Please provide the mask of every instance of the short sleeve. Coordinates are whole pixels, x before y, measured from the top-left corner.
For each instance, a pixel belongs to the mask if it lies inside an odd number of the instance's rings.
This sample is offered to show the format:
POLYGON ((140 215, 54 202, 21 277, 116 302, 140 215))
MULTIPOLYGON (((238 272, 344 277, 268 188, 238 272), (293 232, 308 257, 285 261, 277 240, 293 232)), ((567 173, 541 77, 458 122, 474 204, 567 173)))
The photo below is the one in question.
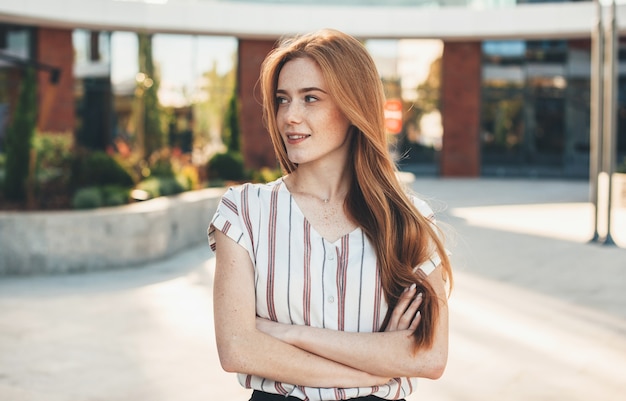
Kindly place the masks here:
POLYGON ((245 228, 244 216, 248 214, 248 205, 242 205, 242 189, 237 187, 232 187, 223 195, 207 230, 208 242, 212 250, 216 251, 215 231, 218 230, 242 246, 252 255, 251 237, 247 234, 251 231, 245 228))
MULTIPOLYGON (((413 203, 418 210, 431 224, 436 225, 436 220, 434 212, 427 202, 415 196, 411 196, 413 203)), ((420 269, 426 275, 431 274, 442 261, 441 256, 434 249, 433 251, 427 260, 418 266, 414 269, 420 269)), ((446 248, 445 253, 450 256, 450 252, 446 248)), ((438 232, 437 230, 434 232, 438 232)))

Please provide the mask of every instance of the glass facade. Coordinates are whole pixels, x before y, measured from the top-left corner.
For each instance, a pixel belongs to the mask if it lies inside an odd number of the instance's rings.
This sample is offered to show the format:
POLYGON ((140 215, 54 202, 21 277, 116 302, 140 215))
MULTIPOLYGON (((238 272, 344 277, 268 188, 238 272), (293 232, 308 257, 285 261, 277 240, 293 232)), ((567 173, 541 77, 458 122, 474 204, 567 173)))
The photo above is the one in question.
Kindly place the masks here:
MULTIPOLYGON (((482 175, 586 177, 589 169, 590 83, 590 62, 591 44, 589 40, 491 40, 482 42, 482 77, 480 142, 482 175)), ((222 101, 231 95, 237 38, 185 35, 154 34, 153 50, 160 77, 159 96, 163 107, 181 111, 182 118, 172 124, 178 132, 193 130, 194 137, 201 138, 207 147, 216 146, 222 127, 222 101)), ((77 135, 94 136, 108 143, 119 137, 132 139, 137 127, 136 76, 138 72, 136 34, 128 32, 97 32, 77 30, 73 34, 75 57, 77 135)), ((390 56, 384 53, 376 57, 388 95, 404 100, 403 131, 391 139, 403 164, 419 165, 436 174, 442 140, 441 117, 438 109, 439 95, 440 52, 425 61, 422 50, 410 49, 404 52, 402 44, 412 40, 404 39, 382 43, 395 48, 390 56), (417 79, 415 60, 419 58, 424 75, 417 79)), ((461 6, 473 8, 505 7, 523 3, 547 2, 540 0, 194 0, 230 3, 254 2, 258 3, 354 6, 411 6, 428 7, 461 6)), ((0 24, 0 52, 30 59, 33 32, 31 28, 0 24)), ((620 77, 618 85, 618 163, 626 157, 626 45, 620 45, 620 77)), ((0 58, 0 148, 10 107, 11 96, 19 82, 11 74, 15 67, 0 58)), ((164 4, 190 0, 162 0, 164 4)), ((136 0, 149 3, 157 0, 136 0)), ((374 48, 374 40, 367 41, 374 48)))
POLYGON ((526 175, 580 177, 588 176, 590 111, 590 41, 544 40, 534 41, 487 41, 483 43, 481 139, 482 166, 484 175, 526 175))
POLYGON ((75 30, 72 36, 75 56, 74 61, 76 117, 76 136, 78 143, 89 148, 104 149, 110 142, 112 138, 114 116, 112 108, 112 90, 110 76, 112 59, 111 54, 110 32, 75 30))

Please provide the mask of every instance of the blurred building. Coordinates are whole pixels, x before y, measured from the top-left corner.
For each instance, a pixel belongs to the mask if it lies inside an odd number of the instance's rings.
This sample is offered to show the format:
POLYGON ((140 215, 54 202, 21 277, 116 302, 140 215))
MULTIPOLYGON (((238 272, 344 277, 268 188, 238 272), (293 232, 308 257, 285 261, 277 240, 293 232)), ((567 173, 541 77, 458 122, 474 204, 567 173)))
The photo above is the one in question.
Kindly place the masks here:
MULTIPOLYGON (((397 143, 403 168, 445 176, 550 176, 584 178, 589 174, 591 36, 597 10, 592 1, 440 0, 58 0, 0 1, 0 143, 14 106, 22 69, 29 63, 40 67, 38 130, 52 132, 72 132, 95 136, 104 145, 119 133, 120 122, 128 120, 136 82, 112 82, 112 63, 111 36, 120 32, 141 32, 198 36, 209 35, 236 38, 239 91, 241 110, 242 149, 248 168, 276 165, 271 145, 262 125, 256 83, 261 61, 280 36, 328 27, 339 29, 366 41, 379 39, 403 41, 420 39, 437 40, 441 42, 440 63, 435 65, 437 111, 426 110, 420 90, 399 83, 401 96, 417 96, 406 101, 408 119, 397 143), (51 79, 50 65, 61 72, 57 79, 51 79), (415 120, 415 111, 421 107, 424 115, 415 120)), ((618 119, 618 161, 626 156, 626 46, 619 44, 618 119)), ((395 61, 379 57, 381 71, 396 71, 385 82, 395 82, 411 75, 410 51, 404 49, 395 61)), ((626 6, 617 5, 619 30, 626 30, 626 6)))

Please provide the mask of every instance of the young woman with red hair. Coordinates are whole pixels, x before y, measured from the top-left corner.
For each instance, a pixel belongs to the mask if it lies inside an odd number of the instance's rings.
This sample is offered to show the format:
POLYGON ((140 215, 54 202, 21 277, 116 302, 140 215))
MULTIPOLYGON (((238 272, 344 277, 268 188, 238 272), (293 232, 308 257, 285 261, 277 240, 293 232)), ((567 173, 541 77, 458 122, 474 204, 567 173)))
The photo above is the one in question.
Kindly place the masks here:
POLYGON ((227 190, 209 227, 209 241, 217 256, 214 284, 215 331, 221 364, 226 371, 237 372, 241 385, 253 389, 252 400, 400 400, 415 390, 417 378, 438 379, 447 364, 448 338, 447 296, 452 280, 451 266, 430 206, 409 192, 397 178, 397 169, 389 152, 384 125, 382 84, 374 63, 364 46, 352 36, 333 30, 324 30, 284 40, 269 54, 263 64, 260 78, 265 122, 285 176, 269 184, 244 184, 227 190))

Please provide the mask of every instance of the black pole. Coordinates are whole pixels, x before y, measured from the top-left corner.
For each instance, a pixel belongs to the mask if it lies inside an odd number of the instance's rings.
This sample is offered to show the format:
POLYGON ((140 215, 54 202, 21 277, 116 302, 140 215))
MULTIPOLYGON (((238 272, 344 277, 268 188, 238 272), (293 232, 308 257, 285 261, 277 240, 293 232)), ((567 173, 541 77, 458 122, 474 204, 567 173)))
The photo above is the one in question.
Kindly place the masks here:
POLYGON ((605 55, 606 57, 605 94, 603 151, 604 170, 608 176, 608 185, 607 224, 607 233, 604 245, 615 245, 611 232, 612 208, 613 177, 615 169, 615 163, 617 117, 617 92, 616 87, 618 75, 617 63, 618 41, 616 11, 616 7, 615 0, 612 0, 607 28, 606 38, 607 42, 605 55))
POLYGON ((603 8, 599 0, 596 0, 596 19, 592 33, 591 50, 591 64, 590 87, 591 91, 590 118, 590 162, 589 166, 590 190, 590 196, 594 209, 594 230, 592 238, 589 242, 600 242, 600 235, 598 229, 600 210, 598 203, 598 178, 602 168, 603 106, 604 56, 604 38, 603 15, 602 17, 603 8))

